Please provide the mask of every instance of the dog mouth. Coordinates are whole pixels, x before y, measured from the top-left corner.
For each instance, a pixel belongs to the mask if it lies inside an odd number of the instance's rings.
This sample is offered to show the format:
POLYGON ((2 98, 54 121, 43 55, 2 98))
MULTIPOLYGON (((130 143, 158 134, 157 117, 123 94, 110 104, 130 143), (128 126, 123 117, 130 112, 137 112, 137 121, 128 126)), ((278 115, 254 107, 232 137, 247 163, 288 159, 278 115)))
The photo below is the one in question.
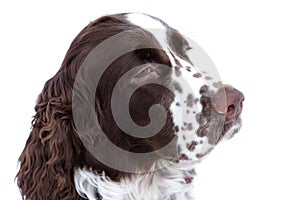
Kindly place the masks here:
POLYGON ((229 120, 227 120, 224 122, 222 134, 222 140, 226 140, 230 139, 237 133, 238 133, 242 125, 242 120, 240 115, 238 115, 238 116, 229 120))

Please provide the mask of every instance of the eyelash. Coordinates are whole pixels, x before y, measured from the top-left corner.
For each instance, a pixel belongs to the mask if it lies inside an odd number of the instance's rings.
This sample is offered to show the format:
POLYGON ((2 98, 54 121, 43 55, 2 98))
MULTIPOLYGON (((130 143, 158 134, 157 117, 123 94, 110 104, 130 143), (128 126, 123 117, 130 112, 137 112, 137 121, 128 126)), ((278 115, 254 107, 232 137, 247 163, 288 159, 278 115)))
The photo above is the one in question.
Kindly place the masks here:
POLYGON ((150 67, 148 67, 144 69, 139 72, 136 76, 136 77, 140 77, 148 74, 152 72, 154 70, 150 67))

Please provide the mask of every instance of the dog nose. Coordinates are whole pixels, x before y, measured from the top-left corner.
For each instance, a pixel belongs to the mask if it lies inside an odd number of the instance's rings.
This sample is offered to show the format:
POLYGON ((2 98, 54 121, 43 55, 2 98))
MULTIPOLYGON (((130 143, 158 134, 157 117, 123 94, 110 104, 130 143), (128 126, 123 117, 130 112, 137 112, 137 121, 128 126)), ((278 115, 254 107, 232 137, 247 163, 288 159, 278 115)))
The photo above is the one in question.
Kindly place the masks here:
POLYGON ((229 120, 236 117, 241 113, 243 105, 244 97, 243 93, 234 88, 229 88, 225 87, 226 99, 227 105, 226 120, 229 120))
POLYGON ((226 118, 226 120, 230 120, 240 115, 241 111, 242 112, 244 97, 243 93, 229 85, 226 85, 226 86, 216 94, 215 98, 213 98, 213 105, 215 109, 218 113, 225 114, 226 118))

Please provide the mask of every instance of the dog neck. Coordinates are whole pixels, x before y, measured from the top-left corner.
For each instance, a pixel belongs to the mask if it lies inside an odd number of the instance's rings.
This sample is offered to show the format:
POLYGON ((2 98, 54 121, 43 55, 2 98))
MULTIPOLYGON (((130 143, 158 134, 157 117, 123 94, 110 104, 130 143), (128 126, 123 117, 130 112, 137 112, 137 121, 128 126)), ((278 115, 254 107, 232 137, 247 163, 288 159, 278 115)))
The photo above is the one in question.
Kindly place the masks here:
POLYGON ((147 200, 149 199, 153 200, 166 199, 167 197, 175 199, 187 199, 183 196, 189 196, 193 187, 193 179, 195 175, 194 165, 182 163, 175 164, 172 164, 167 167, 160 169, 159 170, 141 174, 133 174, 132 176, 122 179, 118 182, 113 181, 103 173, 101 174, 97 174, 87 169, 79 169, 75 170, 74 180, 77 191, 82 197, 90 199, 96 199, 100 196, 104 199, 124 200, 141 199, 147 200))

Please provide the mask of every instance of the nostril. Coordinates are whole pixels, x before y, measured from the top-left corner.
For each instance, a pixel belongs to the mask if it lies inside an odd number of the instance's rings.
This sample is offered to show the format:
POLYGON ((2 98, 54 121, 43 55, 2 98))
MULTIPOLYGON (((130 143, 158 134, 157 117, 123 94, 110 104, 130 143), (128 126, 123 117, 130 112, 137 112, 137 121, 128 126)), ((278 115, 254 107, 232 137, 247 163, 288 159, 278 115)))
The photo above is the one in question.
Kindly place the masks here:
POLYGON ((230 104, 227 108, 226 117, 227 120, 230 120, 240 115, 241 111, 242 111, 244 98, 239 99, 241 100, 236 100, 235 103, 230 104))
POLYGON ((216 94, 212 100, 213 106, 216 111, 221 114, 225 114, 227 120, 230 120, 240 115, 241 111, 242 112, 244 97, 243 93, 232 87, 227 85, 222 89, 219 90, 216 94))
POLYGON ((230 119, 234 117, 235 115, 235 106, 233 105, 229 105, 227 109, 226 115, 226 119, 230 119))
POLYGON ((228 105, 227 113, 235 112, 234 111, 235 107, 233 106, 235 105, 230 105, 229 107, 228 105))

